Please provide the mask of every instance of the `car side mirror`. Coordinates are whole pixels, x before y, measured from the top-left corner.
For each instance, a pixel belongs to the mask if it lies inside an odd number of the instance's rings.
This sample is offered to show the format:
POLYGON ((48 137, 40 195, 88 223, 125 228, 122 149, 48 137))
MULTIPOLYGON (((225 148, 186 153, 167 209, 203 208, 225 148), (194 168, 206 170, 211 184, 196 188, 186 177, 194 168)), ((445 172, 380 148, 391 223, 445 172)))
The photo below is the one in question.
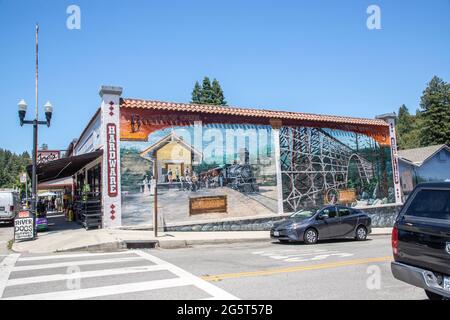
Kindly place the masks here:
POLYGON ((329 218, 330 217, 326 214, 321 214, 318 216, 318 220, 324 220, 329 218))

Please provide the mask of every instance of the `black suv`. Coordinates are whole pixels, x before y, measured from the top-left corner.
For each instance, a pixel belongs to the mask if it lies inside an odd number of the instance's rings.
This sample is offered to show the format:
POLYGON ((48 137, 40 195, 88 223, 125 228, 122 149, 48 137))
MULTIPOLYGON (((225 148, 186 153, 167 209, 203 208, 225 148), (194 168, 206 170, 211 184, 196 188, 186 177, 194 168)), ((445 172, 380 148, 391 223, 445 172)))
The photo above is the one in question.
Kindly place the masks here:
POLYGON ((450 183, 429 183, 419 184, 411 194, 397 217, 392 234, 392 246, 395 261, 391 265, 392 272, 395 278, 410 284, 424 289, 428 297, 433 300, 450 298, 450 183))

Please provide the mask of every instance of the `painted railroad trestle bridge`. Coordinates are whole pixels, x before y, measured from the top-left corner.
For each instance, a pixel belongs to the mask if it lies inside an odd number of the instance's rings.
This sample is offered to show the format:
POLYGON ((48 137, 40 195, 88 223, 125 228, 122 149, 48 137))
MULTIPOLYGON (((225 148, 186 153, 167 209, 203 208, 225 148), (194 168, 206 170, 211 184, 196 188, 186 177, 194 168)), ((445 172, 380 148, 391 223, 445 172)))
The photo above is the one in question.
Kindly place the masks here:
POLYGON ((374 164, 366 159, 357 152, 322 129, 318 128, 298 127, 281 127, 280 132, 280 153, 282 180, 285 191, 283 195, 284 206, 287 211, 296 211, 306 205, 315 205, 323 202, 323 198, 331 193, 338 194, 338 190, 349 188, 349 170, 352 165, 356 166, 359 180, 363 183, 369 183, 374 176, 374 164))

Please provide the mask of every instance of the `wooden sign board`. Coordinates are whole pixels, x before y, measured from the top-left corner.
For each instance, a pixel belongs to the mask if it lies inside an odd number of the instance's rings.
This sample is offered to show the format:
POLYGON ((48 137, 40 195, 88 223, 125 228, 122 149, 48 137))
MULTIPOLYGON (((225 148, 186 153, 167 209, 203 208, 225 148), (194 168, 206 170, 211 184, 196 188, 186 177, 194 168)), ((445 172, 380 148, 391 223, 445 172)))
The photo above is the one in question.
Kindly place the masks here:
POLYGON ((61 158, 61 152, 58 150, 38 150, 37 155, 37 164, 42 164, 47 163, 52 161, 57 160, 61 158))
POLYGON ((193 197, 189 198, 189 215, 201 214, 208 213, 227 213, 227 196, 225 195, 223 196, 217 196, 197 197, 193 197))
POLYGON ((338 198, 338 202, 342 204, 347 204, 352 203, 356 201, 356 193, 355 189, 343 189, 345 190, 340 190, 338 191, 339 195, 338 198))

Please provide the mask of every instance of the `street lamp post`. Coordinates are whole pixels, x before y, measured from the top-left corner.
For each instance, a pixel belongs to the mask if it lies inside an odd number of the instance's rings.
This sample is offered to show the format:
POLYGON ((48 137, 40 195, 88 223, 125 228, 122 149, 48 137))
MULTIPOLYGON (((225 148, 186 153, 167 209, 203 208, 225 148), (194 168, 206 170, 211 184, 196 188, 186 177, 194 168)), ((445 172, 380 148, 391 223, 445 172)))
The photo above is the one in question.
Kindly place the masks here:
POLYGON ((25 120, 26 110, 27 112, 27 106, 26 102, 22 99, 18 104, 18 110, 20 125, 28 124, 33 125, 33 140, 32 163, 32 211, 36 214, 37 204, 37 181, 36 168, 37 164, 38 126, 41 125, 45 125, 50 126, 53 110, 53 106, 48 102, 44 105, 45 111, 46 121, 39 121, 38 118, 38 39, 39 27, 40 26, 36 25, 36 85, 35 89, 36 103, 35 116, 34 120, 25 120))
POLYGON ((157 155, 155 151, 154 164, 154 173, 153 177, 155 182, 154 187, 154 197, 153 218, 153 226, 154 238, 158 237, 158 197, 157 192, 158 192, 157 188, 158 178, 158 174, 157 155))

